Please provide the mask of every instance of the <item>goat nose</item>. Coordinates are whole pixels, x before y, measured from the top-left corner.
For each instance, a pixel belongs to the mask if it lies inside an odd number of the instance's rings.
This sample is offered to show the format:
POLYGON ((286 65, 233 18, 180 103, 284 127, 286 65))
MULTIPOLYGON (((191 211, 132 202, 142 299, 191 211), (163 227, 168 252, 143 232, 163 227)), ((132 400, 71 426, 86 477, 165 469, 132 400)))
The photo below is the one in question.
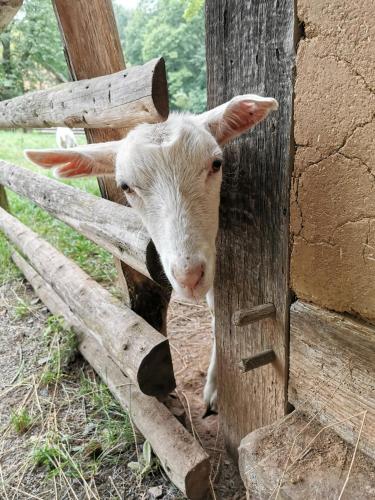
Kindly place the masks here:
POLYGON ((202 278, 204 274, 204 263, 199 263, 194 265, 181 267, 173 266, 172 271, 174 276, 176 280, 182 287, 186 287, 190 289, 194 289, 198 284, 202 278))

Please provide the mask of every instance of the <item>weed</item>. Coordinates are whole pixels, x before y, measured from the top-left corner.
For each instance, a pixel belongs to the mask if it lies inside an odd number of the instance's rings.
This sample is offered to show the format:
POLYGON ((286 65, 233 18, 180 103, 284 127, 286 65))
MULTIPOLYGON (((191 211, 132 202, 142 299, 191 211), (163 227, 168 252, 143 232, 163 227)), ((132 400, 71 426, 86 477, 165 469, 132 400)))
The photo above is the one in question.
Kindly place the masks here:
POLYGON ((56 316, 50 316, 47 321, 47 325, 44 331, 43 336, 48 345, 50 343, 50 351, 48 361, 44 371, 41 376, 41 384, 46 385, 59 382, 64 374, 64 370, 76 356, 77 350, 77 339, 75 333, 70 329, 66 328, 63 318, 56 316))
POLYGON ((19 320, 24 318, 30 314, 30 308, 23 300, 19 298, 18 300, 18 304, 14 307, 13 312, 15 318, 19 320))
POLYGON ((45 443, 35 448, 34 448, 32 456, 35 465, 40 466, 46 466, 49 471, 55 470, 59 468, 63 468, 66 466, 67 462, 64 454, 60 447, 55 444, 45 443))
POLYGON ((114 411, 123 412, 120 406, 113 397, 110 392, 107 386, 101 381, 97 382, 96 379, 92 379, 82 374, 80 384, 80 395, 87 396, 96 413, 102 412, 107 415, 114 411))
POLYGON ((105 457, 107 461, 112 459, 135 442, 134 434, 129 415, 121 407, 118 402, 114 399, 107 386, 101 381, 97 382, 96 379, 91 379, 83 375, 81 378, 80 389, 80 394, 88 399, 92 407, 92 412, 91 416, 96 418, 96 434, 92 445, 97 447, 95 454, 101 460, 105 457), (101 452, 97 452, 100 447, 101 452))
POLYGON ((74 461, 64 443, 64 437, 60 435, 53 435, 52 438, 48 438, 45 442, 35 447, 32 452, 32 461, 38 466, 44 466, 48 472, 47 477, 51 478, 61 473, 63 469, 65 476, 76 477, 82 476, 82 472, 79 464, 74 461))
POLYGON ((27 431, 31 426, 33 422, 33 420, 28 411, 26 408, 24 408, 20 410, 11 414, 10 423, 14 430, 19 434, 21 434, 27 431))
POLYGON ((130 462, 129 461, 128 466, 139 478, 141 480, 149 474, 158 469, 159 465, 159 461, 154 457, 152 455, 152 451, 150 443, 146 440, 143 445, 143 449, 142 453, 139 457, 138 461, 130 462))

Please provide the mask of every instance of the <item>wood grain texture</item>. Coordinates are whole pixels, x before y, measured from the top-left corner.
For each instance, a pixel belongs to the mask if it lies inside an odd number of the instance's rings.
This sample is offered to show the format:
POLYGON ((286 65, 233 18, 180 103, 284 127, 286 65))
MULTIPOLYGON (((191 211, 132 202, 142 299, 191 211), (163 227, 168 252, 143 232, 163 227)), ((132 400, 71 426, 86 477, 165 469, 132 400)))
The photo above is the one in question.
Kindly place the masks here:
POLYGON ((0 32, 4 30, 12 20, 19 10, 23 4, 23 0, 0 0, 0 32))
POLYGON ((132 209, 92 195, 70 186, 31 171, 0 160, 0 183, 4 185, 21 196, 26 197, 36 204, 107 250, 115 256, 145 275, 150 276, 147 266, 147 249, 150 239, 141 222, 132 209))
POLYGON ((348 418, 353 415, 357 416, 333 428, 339 435, 352 444, 356 442, 364 411, 367 411, 359 447, 363 451, 375 459, 375 326, 370 325, 301 301, 296 301, 291 308, 289 399, 295 407, 311 416, 317 415, 317 419, 325 426, 348 418))
POLYGON ((244 326, 250 323, 262 320, 262 319, 271 318, 275 317, 276 311, 274 304, 269 303, 267 304, 263 304, 247 309, 241 309, 233 314, 232 320, 233 326, 244 326))
POLYGON ((69 308, 46 282, 41 277, 18 253, 14 253, 12 257, 17 266, 21 269, 26 278, 32 285, 36 293, 53 314, 64 316, 67 323, 78 334, 80 351, 93 368, 102 378, 121 405, 130 412, 133 422, 136 427, 150 443, 164 470, 170 479, 188 498, 197 500, 205 498, 209 485, 210 462, 208 456, 193 437, 189 433, 167 409, 164 405, 155 399, 144 395, 139 390, 121 370, 109 354, 97 341, 94 333, 81 321, 72 312, 69 308))
POLYGON ((221 205, 215 297, 216 332, 218 356, 219 412, 228 448, 235 457, 241 438, 256 428, 269 424, 284 414, 286 403, 286 388, 288 365, 288 316, 289 302, 288 279, 289 270, 288 243, 290 164, 294 53, 294 2, 290 0, 272 2, 250 0, 245 2, 230 0, 206 0, 206 34, 208 70, 208 103, 211 108, 224 102, 236 95, 251 93, 274 97, 279 101, 280 109, 252 131, 225 147, 224 176, 221 205), (270 302, 276 306, 276 319, 252 324, 238 329, 230 323, 234 311, 270 302), (270 347, 276 352, 276 362, 239 377, 238 361, 270 347))
MULTIPOLYGON (((53 0, 53 4, 63 41, 66 59, 72 78, 78 80, 100 76, 124 70, 125 65, 111 0, 53 0)), ((159 286, 155 285, 136 270, 115 258, 115 262, 124 294, 128 296, 128 302, 135 312, 149 321, 153 321, 152 325, 164 334, 166 330, 165 321, 169 299, 170 291, 161 291, 159 286), (143 288, 149 296, 150 301, 139 300, 143 288), (150 315, 150 310, 156 311, 155 315, 150 315)), ((88 142, 102 142, 119 139, 126 135, 128 129, 85 129, 88 142)), ((112 179, 106 178, 99 178, 98 180, 102 196, 117 203, 125 204, 123 193, 112 179)), ((165 87, 167 82, 162 81, 155 88, 160 89, 165 87)), ((160 77, 155 73, 155 80, 160 77)), ((168 111, 168 103, 164 106, 168 111)), ((165 97, 164 90, 161 95, 165 97)))
POLYGON ((104 127, 129 129, 143 122, 153 123, 166 119, 168 115, 168 99, 164 60, 159 58, 151 61, 142 66, 137 66, 112 74, 95 78, 66 83, 47 90, 30 92, 18 97, 0 102, 0 128, 31 128, 65 126, 72 128, 78 127, 89 128, 95 128, 104 127))
POLYGON ((0 208, 0 228, 21 253, 27 257, 35 269, 77 316, 96 334, 97 341, 107 350, 133 382, 138 384, 143 393, 150 395, 165 396, 175 388, 175 382, 171 356, 168 341, 145 321, 93 280, 73 262, 4 210, 0 208))

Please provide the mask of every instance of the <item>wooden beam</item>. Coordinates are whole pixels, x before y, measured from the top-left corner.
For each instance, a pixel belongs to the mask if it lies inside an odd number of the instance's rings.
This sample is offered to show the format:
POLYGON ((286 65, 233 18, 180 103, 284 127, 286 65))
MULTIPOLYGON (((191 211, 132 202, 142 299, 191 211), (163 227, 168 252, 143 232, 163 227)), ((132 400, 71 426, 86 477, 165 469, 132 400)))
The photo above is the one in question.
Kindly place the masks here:
POLYGON ((0 32, 4 30, 14 17, 23 4, 23 0, 1 0, 0 5, 0 32))
POLYGON ((169 394, 175 387, 175 382, 171 356, 168 341, 145 321, 93 280, 73 262, 4 210, 0 208, 0 228, 21 253, 25 255, 36 270, 64 301, 71 310, 96 334, 96 338, 107 350, 133 382, 137 383, 144 394, 161 396, 169 394))
MULTIPOLYGON (((65 54, 72 79, 79 80, 105 75, 125 69, 125 64, 115 19, 111 0, 53 0, 53 4, 63 41, 65 54)), ((148 321, 161 332, 166 333, 166 319, 170 293, 170 289, 162 291, 159 286, 155 285, 131 267, 115 258, 115 263, 123 290, 128 297, 128 302, 134 311, 148 321), (145 295, 149 296, 147 300, 142 300, 145 295)), ((85 129, 88 142, 102 142, 122 138, 127 133, 128 129, 85 129)), ((102 196, 117 203, 125 204, 123 193, 111 178, 99 178, 98 180, 102 196)))
POLYGON ((276 310, 274 304, 270 303, 266 303, 268 304, 263 304, 247 309, 240 310, 235 312, 232 317, 232 322, 234 326, 244 326, 251 323, 264 319, 269 318, 274 318, 276 314, 276 310))
POLYGON ((151 256, 147 249, 150 239, 140 220, 131 208, 119 205, 112 202, 89 194, 80 190, 26 169, 8 163, 0 160, 0 183, 22 196, 27 198, 96 243, 146 276, 150 276, 146 262, 151 256))
POLYGON ((366 415, 359 445, 360 449, 375 459, 375 326, 332 312, 311 304, 298 301, 291 306, 290 367, 289 400, 298 409, 315 418, 325 425, 347 419, 341 424, 334 427, 335 431, 347 441, 353 444, 357 442, 359 425, 366 411, 366 415))
POLYGON ((12 257, 17 266, 21 269, 26 278, 32 285, 36 293, 54 315, 62 315, 68 324, 78 334, 80 351, 93 368, 102 378, 121 405, 130 413, 132 420, 137 428, 150 443, 164 470, 170 479, 189 499, 205 499, 209 486, 210 465, 208 456, 198 443, 167 409, 164 405, 155 399, 143 395, 124 374, 106 351, 97 341, 93 332, 86 327, 43 279, 18 253, 14 253, 12 257))
POLYGON ((270 2, 251 0, 244 2, 233 0, 206 0, 206 42, 208 85, 208 107, 212 108, 229 100, 235 95, 253 93, 276 98, 280 104, 279 112, 272 114, 253 130, 226 146, 224 155, 226 166, 221 193, 220 228, 218 238, 218 253, 215 295, 215 316, 217 345, 219 400, 219 414, 226 443, 233 456, 237 456, 237 448, 242 438, 254 429, 271 423, 285 414, 287 402, 289 285, 289 196, 291 155, 294 51, 294 1, 270 2), (253 322, 240 329, 232 325, 233 312, 272 302, 277 310, 274 320, 253 322), (275 351, 277 362, 239 377, 238 361, 252 352, 260 352, 270 347, 275 351))
POLYGON ((15 98, 0 102, 0 128, 31 128, 65 126, 70 127, 97 128, 102 127, 130 129, 141 123, 146 122, 152 123, 164 120, 168 117, 168 96, 164 60, 160 58, 151 61, 142 66, 137 66, 108 75, 79 81, 66 83, 50 89, 27 93, 15 98))

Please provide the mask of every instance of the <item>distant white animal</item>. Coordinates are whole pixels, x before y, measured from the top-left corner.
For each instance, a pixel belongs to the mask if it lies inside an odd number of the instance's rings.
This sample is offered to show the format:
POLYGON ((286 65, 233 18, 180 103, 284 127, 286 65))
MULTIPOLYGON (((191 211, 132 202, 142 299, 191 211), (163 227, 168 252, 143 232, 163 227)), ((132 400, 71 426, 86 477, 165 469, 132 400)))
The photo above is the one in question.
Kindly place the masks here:
MULTIPOLYGON (((114 175, 118 185, 124 192, 129 203, 141 218, 157 249, 166 275, 177 294, 191 300, 196 300, 206 295, 209 306, 213 313, 213 286, 216 256, 216 239, 218 228, 220 190, 222 181, 223 145, 245 132, 267 117, 270 112, 279 108, 276 99, 249 94, 238 96, 226 103, 200 115, 172 113, 164 123, 142 124, 136 127, 123 139, 119 141, 88 145, 66 150, 29 150, 25 152, 29 159, 45 168, 57 167, 55 173, 61 177, 114 175)), ((216 359, 214 342, 212 355, 204 391, 204 399, 208 410, 216 411, 217 405, 216 359)))
POLYGON ((56 132, 56 142, 59 147, 63 149, 72 148, 72 147, 76 147, 78 144, 75 137, 73 132, 70 128, 64 127, 57 127, 56 132))

